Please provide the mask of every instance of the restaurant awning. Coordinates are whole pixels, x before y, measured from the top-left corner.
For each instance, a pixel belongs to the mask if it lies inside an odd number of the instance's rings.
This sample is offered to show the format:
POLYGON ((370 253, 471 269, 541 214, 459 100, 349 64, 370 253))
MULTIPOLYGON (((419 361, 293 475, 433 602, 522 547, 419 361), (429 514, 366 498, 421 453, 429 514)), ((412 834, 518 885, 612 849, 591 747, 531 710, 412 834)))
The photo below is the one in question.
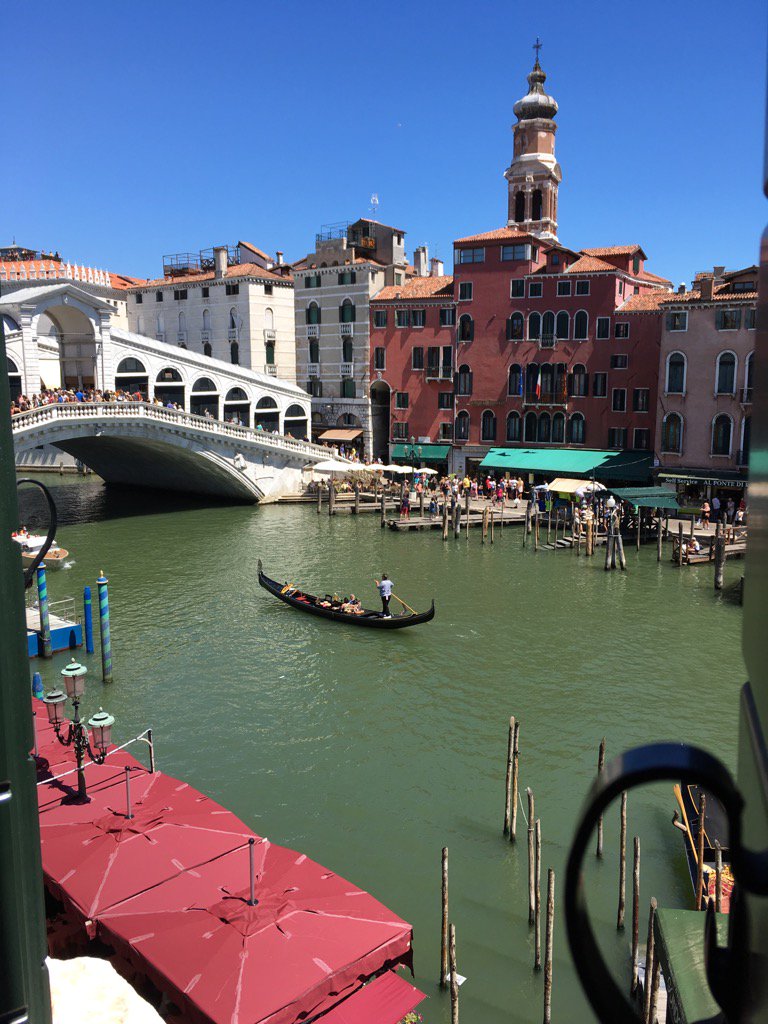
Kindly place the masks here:
POLYGON ((675 492, 659 487, 649 487, 645 488, 611 488, 611 492, 620 499, 629 503, 635 508, 658 508, 668 510, 678 510, 679 506, 675 492))
POLYGON ((598 479, 646 479, 650 474, 652 455, 629 451, 537 448, 492 448, 479 465, 484 468, 533 472, 542 474, 551 473, 587 478, 593 475, 598 479))
MULTIPOLYGON (((569 478, 556 478, 547 485, 550 491, 557 494, 575 494, 587 486, 591 486, 591 484, 583 479, 569 478)), ((602 484, 597 489, 602 490, 602 484)))
POLYGON ((343 442, 352 441, 363 435, 363 430, 359 428, 332 428, 325 431, 319 435, 318 440, 330 442, 343 442))
POLYGON ((342 1002, 321 1018, 323 1024, 396 1024, 427 996, 393 971, 386 971, 342 1002))
POLYGON ((677 484, 710 484, 715 486, 739 488, 744 488, 749 484, 746 476, 740 474, 736 471, 721 471, 718 475, 711 472, 682 469, 678 471, 663 471, 658 474, 659 478, 673 481, 677 484))
POLYGON ((411 461, 426 461, 439 462, 448 460, 451 446, 447 444, 424 443, 415 445, 399 443, 394 445, 392 452, 392 459, 407 459, 411 461))

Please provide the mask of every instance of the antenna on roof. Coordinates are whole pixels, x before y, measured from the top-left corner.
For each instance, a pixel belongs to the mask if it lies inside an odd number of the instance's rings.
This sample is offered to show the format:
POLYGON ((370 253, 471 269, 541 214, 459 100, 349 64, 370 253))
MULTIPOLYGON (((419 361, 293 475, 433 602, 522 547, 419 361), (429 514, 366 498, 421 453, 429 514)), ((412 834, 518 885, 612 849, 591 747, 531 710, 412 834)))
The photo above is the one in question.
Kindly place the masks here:
POLYGON ((370 198, 370 212, 373 218, 375 219, 378 210, 379 202, 379 198, 377 193, 373 193, 370 198))

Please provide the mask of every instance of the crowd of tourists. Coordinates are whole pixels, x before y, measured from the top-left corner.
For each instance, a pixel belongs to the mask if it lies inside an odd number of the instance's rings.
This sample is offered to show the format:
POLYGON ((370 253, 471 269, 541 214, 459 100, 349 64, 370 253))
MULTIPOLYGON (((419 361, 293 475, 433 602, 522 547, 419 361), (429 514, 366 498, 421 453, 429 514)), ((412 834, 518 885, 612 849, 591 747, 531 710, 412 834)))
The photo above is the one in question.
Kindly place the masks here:
MULTIPOLYGON (((11 415, 54 404, 79 403, 146 402, 146 397, 139 392, 133 393, 121 390, 105 390, 90 388, 69 389, 65 388, 44 389, 30 397, 22 394, 11 401, 11 415)), ((159 406, 163 404, 157 397, 153 403, 159 406)))

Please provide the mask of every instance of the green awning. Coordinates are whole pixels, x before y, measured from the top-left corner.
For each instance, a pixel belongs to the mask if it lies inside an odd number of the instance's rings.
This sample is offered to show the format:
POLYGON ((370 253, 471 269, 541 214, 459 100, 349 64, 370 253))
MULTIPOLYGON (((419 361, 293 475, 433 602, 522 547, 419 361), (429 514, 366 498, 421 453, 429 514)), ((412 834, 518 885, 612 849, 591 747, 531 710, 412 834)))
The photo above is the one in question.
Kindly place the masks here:
POLYGON ((392 458, 396 460, 419 462, 443 462, 448 460, 451 448, 450 444, 442 444, 426 443, 413 445, 409 444, 399 443, 394 445, 392 452, 392 458))
POLYGON ((649 476, 652 458, 650 454, 609 450, 533 448, 492 448, 480 464, 482 468, 488 468, 582 477, 589 478, 594 474, 597 479, 645 479, 649 476))
POLYGON ((622 500, 628 502, 635 508, 658 508, 668 510, 678 510, 680 507, 677 500, 675 492, 660 487, 648 487, 646 488, 611 488, 611 493, 622 500))
MULTIPOLYGON (((684 1024, 721 1019, 720 1010, 711 994, 707 981, 704 957, 704 920, 706 915, 702 912, 663 908, 657 911, 654 924, 655 947, 666 984, 668 1003, 668 1019, 684 1024)), ((717 944, 722 947, 727 946, 728 915, 719 913, 716 917, 717 944)))

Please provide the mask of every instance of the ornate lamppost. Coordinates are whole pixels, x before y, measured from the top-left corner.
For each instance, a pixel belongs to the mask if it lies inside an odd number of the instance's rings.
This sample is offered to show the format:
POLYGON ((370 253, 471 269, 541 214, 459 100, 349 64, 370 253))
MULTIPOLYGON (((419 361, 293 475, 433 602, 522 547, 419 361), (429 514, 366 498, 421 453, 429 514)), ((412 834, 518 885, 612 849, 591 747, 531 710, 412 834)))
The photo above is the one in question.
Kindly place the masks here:
MULTIPOLYGON (((417 454, 420 462, 423 450, 421 445, 417 446, 415 444, 415 436, 411 434, 410 441, 410 446, 408 449, 408 459, 411 464, 415 462, 417 454)), ((415 470, 419 468, 414 466, 415 470)))
POLYGON ((87 728, 80 718, 79 709, 85 690, 86 667, 73 661, 61 672, 64 682, 64 690, 56 688, 48 692, 44 698, 50 722, 53 726, 58 740, 64 746, 74 745, 77 769, 78 787, 78 799, 82 802, 88 802, 84 765, 86 752, 94 763, 103 765, 111 739, 111 732, 115 719, 101 708, 87 722, 87 728), (64 715, 64 706, 68 698, 72 703, 74 714, 71 720, 64 715), (94 744, 98 752, 94 752, 88 728, 90 728, 94 744), (66 735, 62 735, 62 727, 68 726, 66 735))

